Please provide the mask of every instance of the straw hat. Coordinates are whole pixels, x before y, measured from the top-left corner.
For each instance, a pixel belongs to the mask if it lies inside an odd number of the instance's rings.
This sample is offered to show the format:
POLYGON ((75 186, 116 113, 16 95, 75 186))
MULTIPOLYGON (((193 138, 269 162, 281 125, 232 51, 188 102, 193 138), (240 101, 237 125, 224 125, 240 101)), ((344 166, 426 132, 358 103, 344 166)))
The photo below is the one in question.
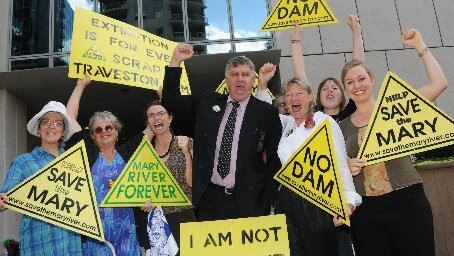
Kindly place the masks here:
POLYGON ((45 105, 42 110, 33 117, 30 120, 27 125, 27 129, 29 133, 38 137, 39 137, 39 131, 38 133, 39 128, 40 120, 46 113, 51 112, 57 112, 61 114, 63 116, 65 125, 65 129, 64 133, 63 138, 64 141, 68 140, 74 132, 74 128, 71 121, 70 117, 68 116, 66 108, 62 103, 54 101, 51 101, 45 105))

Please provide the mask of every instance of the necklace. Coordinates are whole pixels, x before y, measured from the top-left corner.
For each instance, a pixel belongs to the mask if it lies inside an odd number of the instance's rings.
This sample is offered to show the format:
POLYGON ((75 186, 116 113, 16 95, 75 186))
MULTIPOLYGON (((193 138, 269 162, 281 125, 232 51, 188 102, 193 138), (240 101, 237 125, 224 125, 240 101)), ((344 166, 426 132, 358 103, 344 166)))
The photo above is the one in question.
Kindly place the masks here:
MULTIPOLYGON (((167 150, 165 154, 161 155, 157 155, 161 158, 165 158, 169 153, 171 145, 174 140, 174 137, 173 134, 167 150)), ((153 143, 155 147, 155 139, 153 142, 153 143)))
POLYGON ((115 148, 113 151, 109 153, 110 152, 106 152, 102 150, 100 150, 102 155, 107 158, 109 158, 113 156, 114 156, 114 155, 116 152, 115 148))

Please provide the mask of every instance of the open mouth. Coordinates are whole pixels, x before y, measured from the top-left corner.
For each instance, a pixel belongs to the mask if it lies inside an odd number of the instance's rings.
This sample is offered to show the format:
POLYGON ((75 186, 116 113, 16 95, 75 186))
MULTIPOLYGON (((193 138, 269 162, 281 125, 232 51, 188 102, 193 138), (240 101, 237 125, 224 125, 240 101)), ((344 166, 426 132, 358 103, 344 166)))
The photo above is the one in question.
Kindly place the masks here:
POLYGON ((292 112, 294 112, 295 113, 300 111, 301 109, 301 105, 292 105, 291 108, 292 108, 292 112))
POLYGON ((245 89, 243 85, 237 85, 236 88, 236 92, 241 94, 244 93, 245 89))
POLYGON ((336 99, 335 98, 334 95, 327 95, 326 98, 326 100, 332 101, 336 99))
POLYGON ((164 126, 163 122, 157 122, 155 123, 154 124, 154 128, 157 130, 162 129, 164 126))

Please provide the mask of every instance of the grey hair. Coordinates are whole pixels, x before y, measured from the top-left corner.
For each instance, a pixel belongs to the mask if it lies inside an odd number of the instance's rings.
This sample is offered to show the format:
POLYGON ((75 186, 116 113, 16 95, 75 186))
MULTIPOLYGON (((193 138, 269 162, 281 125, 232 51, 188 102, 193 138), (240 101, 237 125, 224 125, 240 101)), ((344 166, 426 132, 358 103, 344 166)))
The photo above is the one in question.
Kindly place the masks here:
POLYGON ((115 115, 109 111, 98 111, 93 114, 89 121, 89 125, 90 133, 92 136, 94 127, 93 126, 94 122, 98 119, 102 119, 108 122, 119 132, 120 132, 123 125, 115 115))
POLYGON ((250 68, 252 73, 254 74, 255 70, 255 66, 253 62, 248 58, 246 56, 242 55, 243 56, 237 56, 230 59, 228 61, 226 64, 225 72, 225 76, 227 76, 230 69, 236 67, 240 65, 248 65, 250 68))

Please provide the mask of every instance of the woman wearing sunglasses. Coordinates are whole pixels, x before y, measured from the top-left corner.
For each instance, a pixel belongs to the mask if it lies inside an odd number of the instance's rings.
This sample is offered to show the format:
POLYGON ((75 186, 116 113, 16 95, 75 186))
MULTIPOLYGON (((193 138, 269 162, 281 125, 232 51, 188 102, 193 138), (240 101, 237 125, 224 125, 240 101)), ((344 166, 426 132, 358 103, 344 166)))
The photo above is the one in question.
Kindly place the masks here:
MULTIPOLYGON (((89 122, 89 129, 82 130, 77 121, 78 110, 81 97, 86 87, 90 82, 90 78, 88 75, 84 78, 78 80, 75 88, 68 102, 67 108, 68 114, 78 128, 78 132, 74 134, 67 143, 67 147, 72 146, 82 139, 85 141, 86 148, 98 204, 99 204, 106 195, 113 183, 121 172, 128 161, 143 138, 144 134, 140 134, 128 141, 119 145, 117 144, 119 132, 121 131, 122 125, 116 116, 108 111, 95 112, 89 122)), ((116 255, 132 256, 141 254, 139 244, 137 239, 133 208, 117 208, 101 207, 99 211, 103 227, 105 239, 112 245, 115 250, 116 255)), ((107 243, 102 243, 93 239, 87 238, 83 244, 83 255, 112 255, 111 249, 107 243)), ((141 208, 148 211, 152 209, 148 203, 141 208)))

